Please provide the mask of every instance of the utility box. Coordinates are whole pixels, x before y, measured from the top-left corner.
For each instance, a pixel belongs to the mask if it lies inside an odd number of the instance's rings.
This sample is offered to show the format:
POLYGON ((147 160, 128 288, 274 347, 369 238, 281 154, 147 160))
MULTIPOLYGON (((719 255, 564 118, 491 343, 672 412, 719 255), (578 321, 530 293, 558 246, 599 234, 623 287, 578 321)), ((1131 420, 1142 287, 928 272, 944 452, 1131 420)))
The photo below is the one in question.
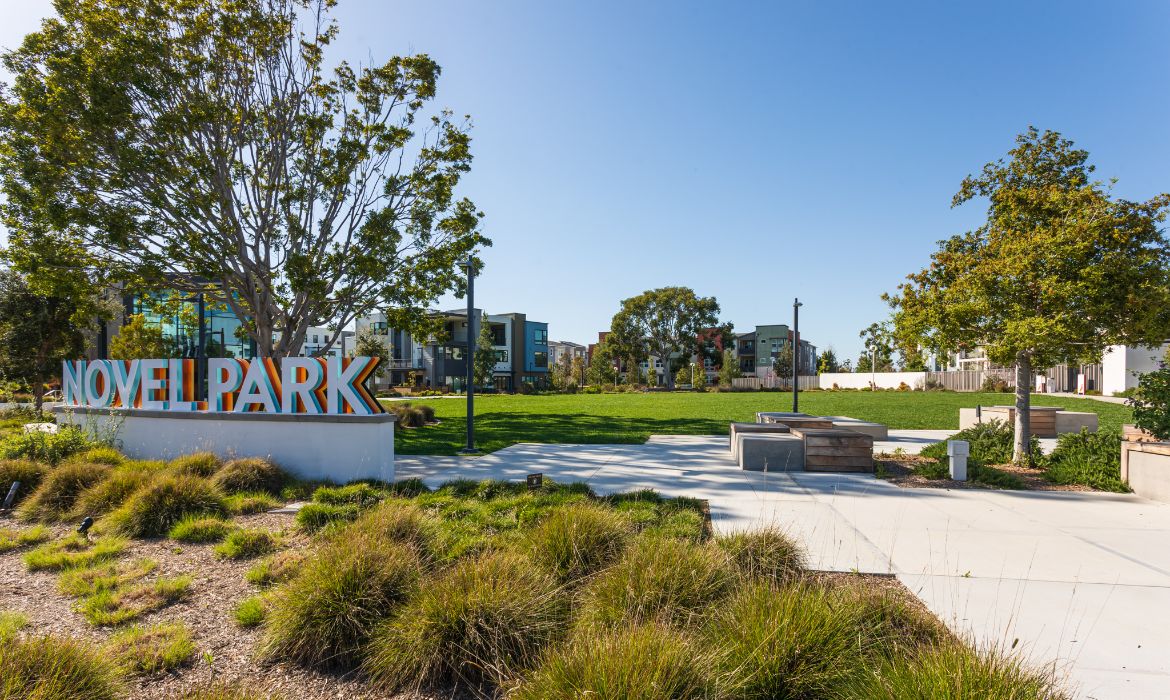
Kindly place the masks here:
POLYGON ((949 469, 951 478, 956 481, 967 481, 967 461, 969 454, 969 442, 961 440, 947 440, 947 451, 949 463, 949 469))

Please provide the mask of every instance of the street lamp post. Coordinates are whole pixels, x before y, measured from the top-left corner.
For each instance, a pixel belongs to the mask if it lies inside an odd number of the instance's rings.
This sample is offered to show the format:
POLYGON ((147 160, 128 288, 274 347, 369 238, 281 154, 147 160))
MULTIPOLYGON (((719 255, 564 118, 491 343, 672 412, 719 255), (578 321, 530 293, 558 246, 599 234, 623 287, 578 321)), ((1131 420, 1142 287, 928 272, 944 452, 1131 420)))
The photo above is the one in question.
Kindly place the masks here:
POLYGON ((691 381, 692 389, 696 388, 695 374, 696 362, 690 362, 692 382, 691 381))
POLYGON ((474 260, 470 255, 466 262, 461 265, 467 269, 467 353, 465 358, 466 364, 466 447, 459 452, 463 454, 478 454, 474 441, 474 366, 473 361, 476 350, 477 338, 475 331, 474 308, 474 260))
POLYGON ((794 413, 798 412, 799 376, 800 341, 799 334, 799 309, 802 305, 796 297, 793 306, 794 313, 793 336, 793 350, 792 354, 793 360, 792 370, 793 392, 792 410, 794 413))

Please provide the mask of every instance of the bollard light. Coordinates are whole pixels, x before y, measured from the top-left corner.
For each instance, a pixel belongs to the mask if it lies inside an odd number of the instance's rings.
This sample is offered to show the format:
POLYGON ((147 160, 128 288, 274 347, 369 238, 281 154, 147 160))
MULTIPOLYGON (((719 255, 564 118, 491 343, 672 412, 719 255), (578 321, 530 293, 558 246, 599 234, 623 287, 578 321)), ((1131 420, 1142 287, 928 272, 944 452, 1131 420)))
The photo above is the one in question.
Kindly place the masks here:
POLYGON ((967 461, 969 454, 969 442, 961 440, 947 440, 947 451, 949 462, 950 475, 953 480, 958 481, 967 481, 967 461))

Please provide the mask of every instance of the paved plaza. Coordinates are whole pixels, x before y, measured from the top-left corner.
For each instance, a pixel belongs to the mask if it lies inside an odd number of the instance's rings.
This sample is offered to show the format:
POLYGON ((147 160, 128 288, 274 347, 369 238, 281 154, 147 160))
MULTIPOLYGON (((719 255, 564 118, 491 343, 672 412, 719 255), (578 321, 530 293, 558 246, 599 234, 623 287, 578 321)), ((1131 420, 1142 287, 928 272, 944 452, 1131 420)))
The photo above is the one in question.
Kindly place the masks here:
MULTIPOLYGON (((726 437, 654 436, 645 445, 568 445, 520 444, 479 458, 399 456, 396 478, 422 477, 431 487, 456 477, 519 480, 536 471, 561 482, 584 481, 600 494, 652 487, 666 495, 708 499, 715 528, 723 533, 770 523, 783 527, 807 547, 813 569, 895 575, 951 627, 981 643, 1013 645, 1038 660, 1055 660, 1083 698, 1146 698, 1170 695, 1170 506, 1123 494, 901 488, 863 474, 769 473, 741 471, 731 462, 726 437)), ((890 440, 875 444, 875 451, 917 452, 922 446, 946 437, 948 431, 891 431, 890 440)))

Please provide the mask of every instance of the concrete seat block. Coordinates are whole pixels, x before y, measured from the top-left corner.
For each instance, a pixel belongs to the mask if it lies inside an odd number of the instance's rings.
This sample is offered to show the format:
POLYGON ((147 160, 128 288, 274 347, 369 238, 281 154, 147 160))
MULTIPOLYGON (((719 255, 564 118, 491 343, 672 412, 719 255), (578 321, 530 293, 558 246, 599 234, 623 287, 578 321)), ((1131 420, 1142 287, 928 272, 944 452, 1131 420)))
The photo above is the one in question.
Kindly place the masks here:
POLYGON ((731 423, 729 434, 729 445, 732 455, 732 459, 738 461, 738 446, 737 435, 746 433, 759 434, 785 434, 789 433, 789 427, 781 424, 755 423, 731 423))
POLYGON ((804 467, 804 441, 794 436, 783 434, 758 434, 744 433, 737 435, 738 449, 738 464, 741 469, 755 471, 802 471, 804 467))
POLYGON ((1057 434, 1078 433, 1084 428, 1091 432, 1097 432, 1098 428, 1098 414, 1090 412, 1063 411, 1056 412, 1055 425, 1057 434))
POLYGON ((865 421, 845 416, 826 416, 826 418, 832 421, 833 427, 843 428, 869 435, 874 440, 888 440, 888 428, 886 425, 874 422, 865 421))
POLYGON ((782 418, 805 418, 812 417, 808 414, 797 412, 756 412, 756 423, 770 423, 775 422, 775 419, 782 418))

